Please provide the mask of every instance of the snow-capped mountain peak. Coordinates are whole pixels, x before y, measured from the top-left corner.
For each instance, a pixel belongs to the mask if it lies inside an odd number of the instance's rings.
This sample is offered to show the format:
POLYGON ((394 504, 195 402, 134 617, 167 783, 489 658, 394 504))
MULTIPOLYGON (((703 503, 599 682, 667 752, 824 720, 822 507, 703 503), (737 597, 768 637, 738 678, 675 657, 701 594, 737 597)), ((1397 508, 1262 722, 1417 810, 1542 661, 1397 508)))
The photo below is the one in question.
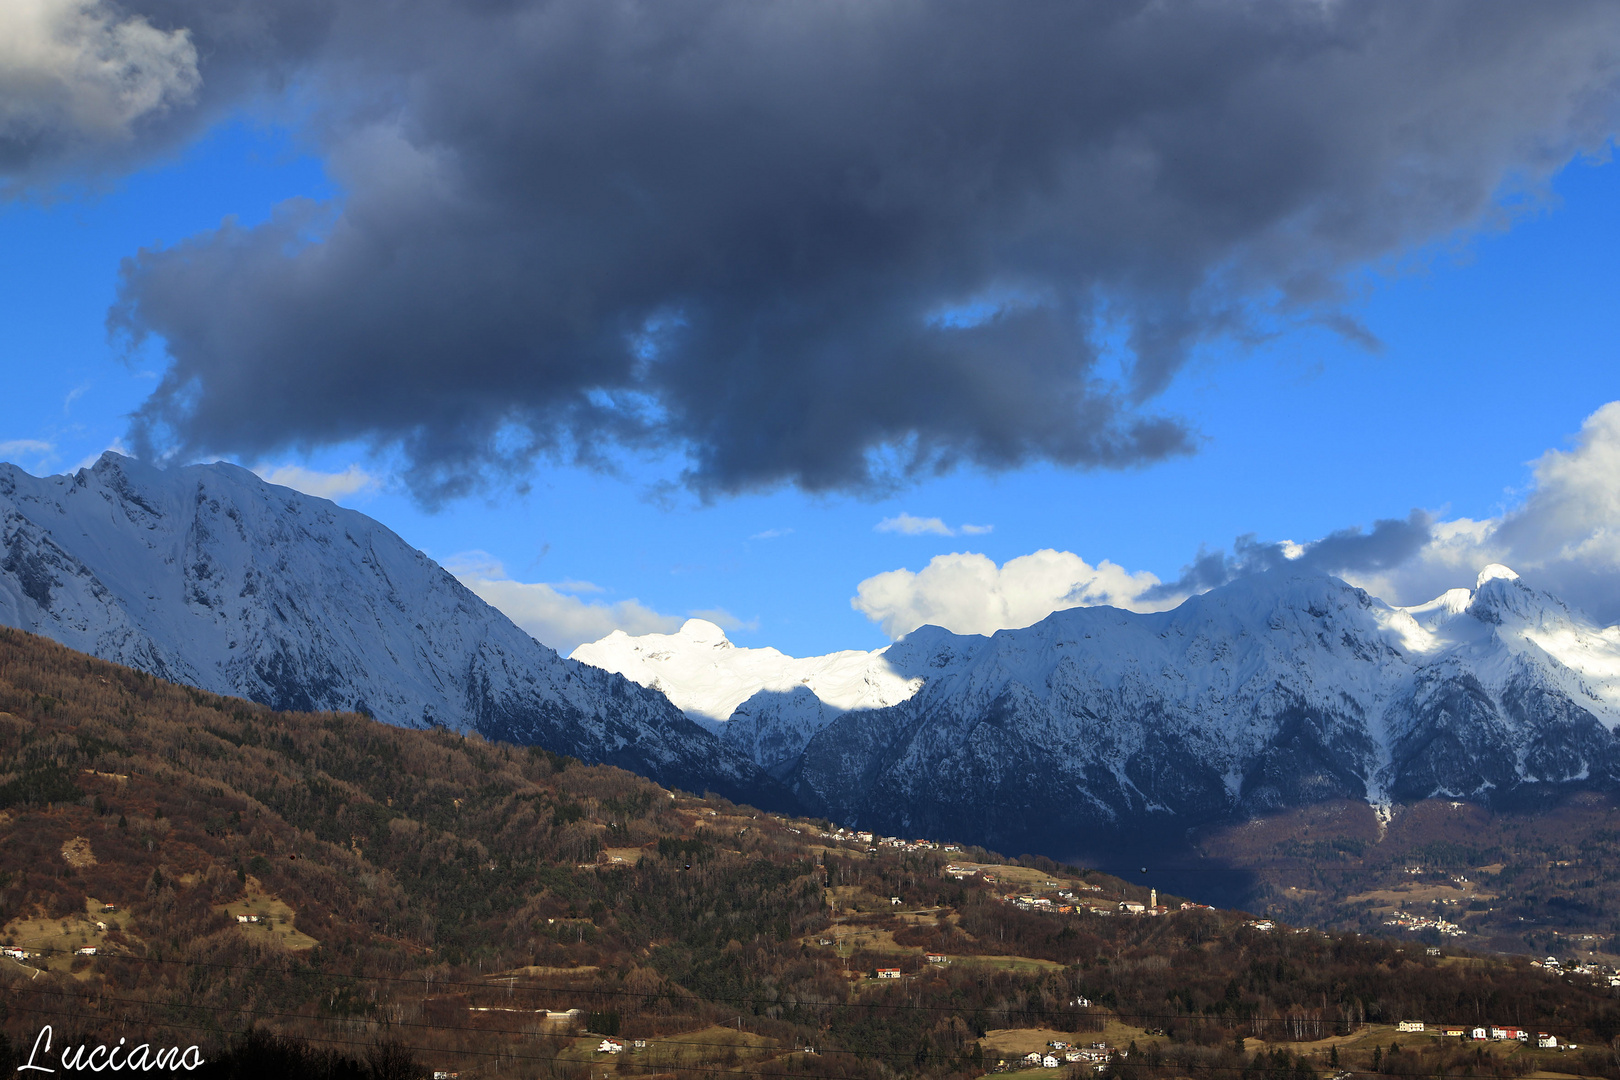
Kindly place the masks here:
POLYGON ((642 685, 661 689, 675 705, 699 721, 727 721, 743 703, 762 691, 789 695, 802 686, 835 712, 886 707, 910 697, 922 684, 922 678, 909 678, 893 670, 884 658, 885 649, 868 652, 848 650, 810 658, 793 658, 773 648, 737 648, 716 623, 694 617, 686 621, 677 633, 630 636, 620 630, 575 649, 570 658, 620 674, 642 685))

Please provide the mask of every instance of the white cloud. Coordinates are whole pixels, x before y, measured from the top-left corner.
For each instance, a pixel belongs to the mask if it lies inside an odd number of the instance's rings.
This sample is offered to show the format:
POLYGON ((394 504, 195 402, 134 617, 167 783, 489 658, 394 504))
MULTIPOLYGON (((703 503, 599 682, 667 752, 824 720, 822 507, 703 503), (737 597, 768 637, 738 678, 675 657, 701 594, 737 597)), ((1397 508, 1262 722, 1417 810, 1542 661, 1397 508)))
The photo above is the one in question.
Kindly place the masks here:
POLYGON ((896 516, 883 519, 874 527, 876 531, 912 536, 925 535, 954 536, 959 535, 983 535, 993 531, 994 525, 963 524, 958 528, 953 528, 937 517, 923 518, 903 512, 896 516))
POLYGON ((379 479, 361 469, 358 465, 351 464, 347 469, 334 473, 322 472, 294 465, 270 466, 261 465, 253 471, 269 483, 289 487, 308 495, 336 501, 359 493, 373 491, 380 487, 379 479))
POLYGON ((794 532, 793 528, 772 528, 750 536, 750 541, 758 541, 769 540, 784 537, 794 532))
POLYGON ((143 17, 123 14, 105 0, 7 0, 0 4, 0 136, 19 141, 121 142, 131 137, 133 125, 142 118, 190 101, 200 83, 195 49, 186 30, 159 31, 143 17))
POLYGON ((692 610, 689 617, 701 619, 714 623, 729 632, 738 631, 755 631, 760 627, 759 619, 743 620, 722 608, 692 610))
MULTIPOLYGON (((1413 555, 1386 569, 1341 572, 1342 577, 1393 604, 1425 603, 1451 588, 1473 586, 1482 567, 1499 562, 1605 624, 1620 623, 1620 402, 1612 402, 1587 417, 1569 450, 1549 450, 1533 463, 1533 483, 1518 505, 1495 518, 1424 521, 1429 537, 1413 555)), ((959 633, 984 633, 1033 624, 1056 610, 1104 603, 1136 610, 1163 610, 1208 585, 1172 585, 1148 598, 1160 579, 1148 572, 1131 573, 1106 560, 1093 567, 1073 553, 1045 550, 1007 561, 1001 568, 983 554, 938 555, 919 573, 901 568, 862 580, 851 603, 895 638, 930 623, 959 633)), ((886 531, 953 535, 943 521, 901 515, 878 526, 886 531)), ((1286 541, 1277 547, 1290 560, 1306 556, 1314 546, 1286 541)), ((1225 559, 1214 580, 1225 580, 1231 566, 1225 559)), ((1343 536, 1336 533, 1318 543, 1326 545, 1343 536)))
POLYGON ((1620 621, 1620 402, 1612 402, 1588 416, 1569 450, 1549 450, 1533 464, 1533 484, 1520 504, 1499 517, 1480 520, 1461 518, 1437 522, 1430 541, 1415 557, 1386 572, 1355 576, 1355 583, 1395 603, 1422 602, 1452 587, 1471 587, 1480 568, 1494 562, 1510 566, 1530 581, 1606 622, 1620 621))
POLYGON ((109 451, 122 455, 128 455, 129 451, 121 439, 114 439, 106 448, 87 455, 73 467, 72 472, 93 467, 99 461, 103 454, 109 451))
POLYGON ((991 634, 997 630, 1031 625, 1058 609, 1105 604, 1147 610, 1169 607, 1171 602, 1145 603, 1139 598, 1160 581, 1150 572, 1131 573, 1106 559, 1094 567, 1073 553, 1046 549, 997 564, 984 554, 958 553, 936 556, 919 572, 902 569, 881 573, 861 582, 851 604, 895 639, 923 625, 938 625, 957 633, 991 634))
POLYGON ((30 439, 19 439, 0 442, 0 459, 7 459, 32 454, 39 455, 48 454, 54 451, 54 444, 45 441, 30 439))
POLYGON ((888 532, 911 536, 931 534, 945 536, 955 535, 953 530, 939 518, 921 518, 903 512, 897 516, 883 519, 875 527, 875 531, 888 532))
MULTIPOLYGON (((661 614, 632 599, 611 603, 584 600, 562 591, 565 587, 577 592, 582 582, 528 583, 513 580, 499 561, 479 550, 456 555, 444 562, 445 567, 473 592, 505 614, 530 635, 566 656, 581 644, 599 639, 617 629, 633 635, 677 632, 685 618, 661 614)), ((712 620, 722 611, 703 615, 712 620)))

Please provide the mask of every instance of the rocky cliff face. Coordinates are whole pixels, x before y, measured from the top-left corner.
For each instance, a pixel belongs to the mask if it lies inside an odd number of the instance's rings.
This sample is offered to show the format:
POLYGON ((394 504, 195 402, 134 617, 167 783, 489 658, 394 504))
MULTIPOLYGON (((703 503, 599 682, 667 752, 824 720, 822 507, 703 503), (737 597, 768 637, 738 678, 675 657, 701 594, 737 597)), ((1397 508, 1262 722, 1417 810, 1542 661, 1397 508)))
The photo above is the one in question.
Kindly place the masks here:
POLYGON ((95 466, 72 475, 37 478, 0 463, 0 622, 41 634, 68 646, 172 680, 295 710, 353 709, 405 726, 443 725, 628 768, 667 783, 774 806, 790 799, 748 759, 695 724, 660 695, 610 673, 563 658, 537 642, 388 529, 362 514, 263 481, 247 470, 222 464, 160 470, 108 453, 95 466))

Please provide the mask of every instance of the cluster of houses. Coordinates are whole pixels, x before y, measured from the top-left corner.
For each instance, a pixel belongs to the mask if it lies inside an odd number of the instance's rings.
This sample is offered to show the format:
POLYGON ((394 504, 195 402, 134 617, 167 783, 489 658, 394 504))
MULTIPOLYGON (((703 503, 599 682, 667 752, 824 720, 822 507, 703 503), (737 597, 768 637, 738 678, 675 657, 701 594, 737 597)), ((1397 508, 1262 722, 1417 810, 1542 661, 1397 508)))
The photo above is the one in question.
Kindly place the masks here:
MULTIPOLYGON (((621 1054, 627 1049, 627 1044, 623 1041, 616 1038, 604 1037, 596 1049, 596 1053, 621 1054)), ((635 1039, 629 1044, 630 1048, 637 1050, 645 1049, 647 1044, 646 1039, 635 1039)))
POLYGON ((1403 1033, 1423 1033, 1443 1038, 1455 1038, 1467 1041, 1518 1042, 1527 1044, 1533 1041, 1538 1048, 1562 1050, 1578 1048, 1576 1044, 1560 1042, 1556 1036, 1545 1032, 1532 1033, 1527 1029, 1514 1026, 1486 1026, 1442 1025, 1428 1028, 1423 1021, 1402 1021, 1397 1026, 1397 1031, 1403 1033))
MULTIPOLYGON (((1002 902, 1009 903, 1023 910, 1041 911, 1064 915, 1092 913, 1097 915, 1158 916, 1167 915, 1179 910, 1207 909, 1207 905, 1184 902, 1176 909, 1158 903, 1156 889, 1150 891, 1150 897, 1147 902, 1123 900, 1113 904, 1101 903, 1077 898, 1072 891, 1065 889, 1058 892, 1056 900, 1045 896, 1015 893, 1000 894, 995 898, 1002 902)), ((1097 886, 1082 884, 1080 888, 1092 891, 1102 891, 1097 886)))
POLYGON ((1403 911, 1397 911, 1391 919, 1385 920, 1384 925, 1415 931, 1433 928, 1443 935, 1452 936, 1465 936, 1467 932, 1454 923, 1442 918, 1410 914, 1403 911))
POLYGON ((907 852, 913 852, 926 850, 961 851, 960 845, 952 844, 944 845, 924 839, 910 840, 889 836, 879 836, 868 830, 848 830, 842 827, 829 831, 823 831, 818 834, 821 839, 864 846, 869 850, 885 847, 907 852))
POLYGON ((1049 1041, 1046 1051, 1036 1051, 1010 1061, 1003 1059, 990 1068, 988 1072, 997 1073, 1039 1067, 1056 1069, 1065 1064, 1087 1063, 1096 1065, 1100 1071, 1115 1053, 1114 1048, 1103 1042, 1095 1042, 1083 1047, 1058 1040, 1049 1041))
MULTIPOLYGON (((875 969, 872 977, 879 980, 900 979, 903 974, 902 969, 897 967, 885 967, 875 969)), ((924 961, 929 964, 936 964, 941 965, 949 963, 949 957, 945 954, 929 952, 924 954, 924 961)))
POLYGON ((11 946, 0 948, 0 955, 19 961, 28 960, 38 955, 22 948, 11 946))
POLYGON ((1611 988, 1620 989, 1620 973, 1611 967, 1588 963, 1580 963, 1564 965, 1553 956, 1548 956, 1542 961, 1532 961, 1531 965, 1554 975, 1580 975, 1596 980, 1607 979, 1611 988))

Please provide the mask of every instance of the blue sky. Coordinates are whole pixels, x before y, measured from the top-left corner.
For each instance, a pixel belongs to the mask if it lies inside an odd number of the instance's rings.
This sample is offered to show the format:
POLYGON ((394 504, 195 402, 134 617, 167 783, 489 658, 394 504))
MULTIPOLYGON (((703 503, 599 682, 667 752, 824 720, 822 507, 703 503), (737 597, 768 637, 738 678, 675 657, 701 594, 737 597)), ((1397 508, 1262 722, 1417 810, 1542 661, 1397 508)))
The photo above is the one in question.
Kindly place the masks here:
MULTIPOLYGON (((223 455, 266 473, 289 465, 331 475, 357 466, 371 481, 341 498, 470 577, 546 584, 583 602, 597 625, 710 612, 739 644, 772 645, 796 656, 886 643, 879 621, 850 606, 860 582, 952 552, 982 553, 998 565, 1047 547, 1172 581, 1202 548, 1225 549, 1240 535, 1301 542, 1423 509, 1437 520, 1510 518, 1536 490, 1535 462, 1550 450, 1568 450, 1587 419, 1620 393, 1620 169, 1588 156, 1550 170, 1547 187, 1503 222, 1468 218, 1462 227, 1388 246, 1381 258, 1350 260, 1335 271, 1350 293, 1337 309, 1357 317, 1378 341, 1376 349, 1322 327, 1285 321, 1268 340, 1204 342, 1151 401, 1152 410, 1184 421, 1194 452, 1114 469, 1035 461, 1002 470, 968 464, 886 494, 777 483, 762 490, 699 493, 669 482, 683 467, 679 454, 629 445, 612 450, 613 472, 544 460, 473 493, 430 507, 401 479, 409 467, 398 446, 338 437, 317 445, 296 437, 268 452, 223 455), (925 526, 878 528, 903 516, 936 520, 955 535, 925 526), (633 600, 647 610, 639 615, 611 606, 633 600)), ((36 473, 72 470, 110 446, 128 447, 130 416, 150 398, 169 362, 160 336, 132 349, 106 329, 124 261, 143 248, 165 250, 234 219, 243 228, 264 224, 286 199, 345 200, 351 191, 330 147, 298 123, 272 123, 229 110, 140 162, 83 179, 39 185, 0 207, 0 356, 9 406, 0 417, 0 455, 36 473)), ((1472 584, 1465 558, 1405 578, 1363 573, 1393 590, 1472 584)), ((857 378, 844 388, 852 399, 868 391, 857 378)))

